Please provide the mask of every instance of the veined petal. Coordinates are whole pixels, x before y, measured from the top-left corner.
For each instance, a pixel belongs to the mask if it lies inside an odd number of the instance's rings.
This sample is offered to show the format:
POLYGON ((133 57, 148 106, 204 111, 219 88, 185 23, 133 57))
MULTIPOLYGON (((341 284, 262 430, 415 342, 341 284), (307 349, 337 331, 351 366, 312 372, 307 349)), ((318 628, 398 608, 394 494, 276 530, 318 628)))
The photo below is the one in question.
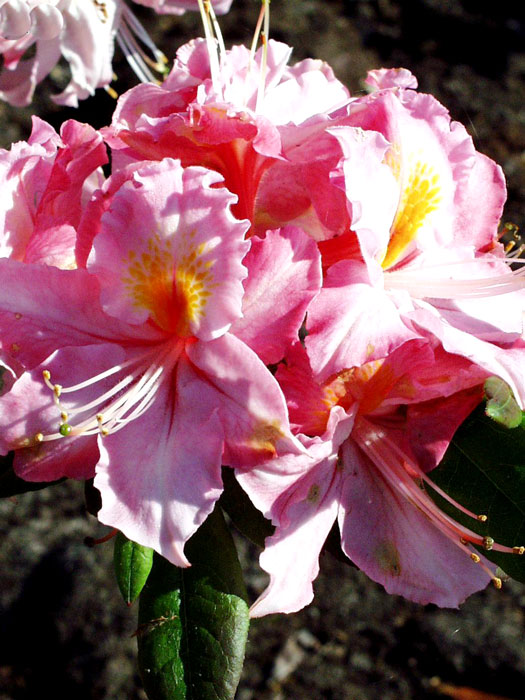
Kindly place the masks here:
POLYGON ((153 548, 178 566, 189 566, 183 546, 212 510, 222 491, 221 462, 223 435, 217 412, 207 400, 206 392, 201 392, 202 381, 181 361, 171 381, 162 382, 148 411, 118 432, 100 440, 101 459, 98 465, 95 485, 102 494, 102 507, 98 514, 100 521, 122 531, 128 538, 153 548))
POLYGON ((297 339, 309 303, 318 292, 321 285, 320 257, 315 242, 302 231, 292 226, 278 231, 268 231, 264 239, 252 238, 251 247, 244 261, 249 273, 244 283, 243 316, 232 324, 231 332, 252 348, 265 364, 276 363, 284 356, 287 346, 297 339))
MULTIPOLYGON (((399 594, 421 604, 432 602, 443 607, 456 607, 469 595, 485 587, 490 580, 490 576, 468 556, 468 552, 458 546, 442 533, 428 517, 412 503, 389 486, 378 467, 364 454, 354 442, 349 440, 342 447, 342 457, 346 476, 342 491, 339 521, 342 537, 342 547, 351 560, 371 578, 384 586, 389 593, 399 594)), ((413 489, 420 489, 415 483, 413 489)))
POLYGON ((417 337, 400 319, 398 310, 380 285, 375 286, 370 277, 369 269, 364 262, 345 260, 334 264, 329 270, 320 293, 310 306, 308 316, 306 346, 313 370, 322 380, 344 368, 360 366, 368 361, 383 358, 404 342, 417 337))
POLYGON ((518 346, 519 338, 509 338, 510 342, 514 341, 515 347, 501 348, 494 344, 480 339, 475 336, 442 322, 437 311, 428 306, 416 310, 407 315, 414 324, 424 333, 429 333, 440 340, 446 351, 466 358, 486 371, 488 376, 495 375, 504 380, 511 388, 522 409, 525 407, 525 348, 518 346))
POLYGON ((246 345, 231 334, 226 334, 215 340, 207 343, 197 342, 186 347, 189 361, 206 377, 210 394, 214 394, 225 436, 225 447, 224 462, 233 467, 246 467, 288 452, 299 454, 304 453, 304 447, 291 435, 284 397, 275 379, 254 352, 246 345))
POLYGON ((353 415, 347 415, 339 406, 331 411, 326 432, 320 437, 309 438, 301 434, 300 439, 309 452, 304 455, 288 455, 264 462, 252 469, 238 471, 237 478, 254 503, 276 526, 275 534, 265 540, 265 548, 260 558, 261 567, 270 574, 271 579, 269 585, 251 608, 251 615, 255 617, 278 612, 295 612, 311 602, 313 595, 312 583, 319 571, 318 556, 338 513, 342 472, 338 467, 338 448, 352 430, 353 415))
POLYGON ((0 308, 1 348, 29 368, 35 367, 58 348, 70 345, 84 345, 98 342, 127 339, 140 339, 146 342, 165 337, 153 328, 132 327, 106 315, 100 307, 100 288, 96 279, 84 270, 62 270, 45 265, 22 263, 8 259, 0 259, 0 308))

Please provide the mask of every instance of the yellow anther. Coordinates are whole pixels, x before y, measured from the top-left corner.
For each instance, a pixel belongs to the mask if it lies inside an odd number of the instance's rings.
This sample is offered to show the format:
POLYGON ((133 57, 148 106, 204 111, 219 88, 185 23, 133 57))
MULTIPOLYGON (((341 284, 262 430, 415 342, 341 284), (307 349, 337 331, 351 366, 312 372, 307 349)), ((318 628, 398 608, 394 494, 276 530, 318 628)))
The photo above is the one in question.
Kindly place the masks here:
POLYGON ((485 550, 490 551, 492 548, 494 544, 494 540, 491 536, 487 536, 483 538, 483 546, 485 550))
POLYGON ((513 553, 518 555, 522 555, 525 554, 525 547, 523 546, 517 546, 513 547, 513 553))
POLYGON ((465 538, 461 537, 460 540, 461 544, 465 545, 465 547, 468 543, 468 542, 465 538))
POLYGON ((96 415, 96 419, 99 425, 103 422, 103 414, 99 413, 96 415))
POLYGON ((102 437, 106 437, 109 433, 109 430, 105 428, 102 428, 100 431, 100 433, 102 437))
POLYGON ((481 514, 477 516, 477 520, 480 522, 486 522, 488 518, 488 516, 484 514, 481 514))
POLYGON ((55 384, 53 388, 53 391, 56 398, 59 398, 61 394, 62 388, 62 386, 58 384, 55 384))
POLYGON ((480 556, 473 552, 470 556, 472 560, 475 563, 479 563, 480 561, 480 556))
POLYGON ((34 437, 34 441, 37 443, 42 443, 44 439, 44 435, 40 432, 38 432, 34 437))
POLYGON ((50 372, 47 370, 43 370, 42 374, 45 381, 49 381, 51 376, 50 372))
POLYGON ((63 422, 66 422, 68 420, 68 416, 67 412, 63 411, 62 411, 60 415, 63 422))
POLYGON ((492 581, 496 589, 498 589, 498 590, 502 588, 502 582, 501 578, 497 577, 493 577, 492 581))

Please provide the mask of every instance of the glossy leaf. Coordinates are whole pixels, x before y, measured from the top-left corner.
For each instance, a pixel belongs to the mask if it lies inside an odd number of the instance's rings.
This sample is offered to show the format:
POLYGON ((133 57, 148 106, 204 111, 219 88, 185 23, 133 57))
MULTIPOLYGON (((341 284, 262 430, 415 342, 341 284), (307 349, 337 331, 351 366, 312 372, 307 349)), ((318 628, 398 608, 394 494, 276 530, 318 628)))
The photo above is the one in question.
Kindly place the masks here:
POLYGON ((234 545, 220 509, 216 508, 187 545, 185 550, 193 566, 187 569, 177 568, 156 554, 152 570, 140 598, 138 634, 139 666, 145 689, 150 700, 233 700, 242 669, 249 622, 244 585, 234 545))
POLYGON ((153 563, 153 549, 140 545, 126 538, 120 531, 115 538, 114 551, 114 567, 118 585, 122 595, 127 605, 131 605, 139 596, 149 576, 153 563))
MULTIPOLYGON (((476 513, 488 515, 486 524, 476 521, 462 514, 436 495, 435 500, 458 521, 480 534, 489 536, 499 543, 512 547, 525 546, 525 420, 515 429, 509 429, 495 422, 485 415, 483 407, 479 407, 457 431, 439 467, 432 472, 431 478, 454 499, 476 513)), ((505 573, 518 580, 525 581, 525 556, 481 550, 484 555, 499 566, 505 573)))

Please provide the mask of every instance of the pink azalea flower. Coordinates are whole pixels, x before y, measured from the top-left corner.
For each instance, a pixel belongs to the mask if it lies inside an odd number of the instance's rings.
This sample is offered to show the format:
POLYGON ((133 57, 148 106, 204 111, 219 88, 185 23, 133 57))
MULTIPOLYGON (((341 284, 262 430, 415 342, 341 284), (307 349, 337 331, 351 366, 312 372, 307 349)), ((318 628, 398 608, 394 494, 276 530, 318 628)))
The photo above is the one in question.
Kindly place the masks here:
MULTIPOLYGON (((0 4, 0 52, 3 57, 3 68, 0 74, 0 98, 16 106, 29 105, 35 88, 50 72, 62 57, 68 62, 71 72, 71 81, 63 92, 52 98, 59 104, 77 107, 78 101, 94 94, 96 88, 108 86, 112 80, 112 61, 115 37, 140 80, 156 80, 144 58, 144 49, 148 51, 163 71, 165 59, 161 52, 154 46, 143 28, 123 0, 89 0, 85 2, 78 0, 3 0, 0 4), (35 57, 25 58, 26 51, 35 44, 36 49, 35 57)), ((141 4, 149 6, 161 13, 181 14, 187 9, 198 10, 198 0, 141 0, 141 4)), ((232 0, 217 0, 214 4, 217 13, 228 12, 232 0)))
POLYGON ((180 158, 183 165, 201 165, 217 170, 224 178, 225 186, 240 197, 234 212, 240 218, 249 218, 253 225, 252 232, 263 234, 268 228, 276 228, 292 223, 306 230, 315 238, 324 238, 344 231, 348 224, 344 193, 331 183, 331 175, 343 155, 337 139, 327 131, 329 112, 349 101, 348 91, 336 80, 328 66, 320 61, 305 60, 292 67, 287 66, 291 51, 286 45, 272 41, 254 54, 244 47, 238 46, 215 56, 215 45, 206 40, 196 40, 179 49, 173 70, 162 85, 139 85, 120 98, 110 129, 102 130, 113 151, 114 168, 132 161, 170 157, 180 158))
POLYGON ((221 492, 220 463, 244 466, 304 448, 290 433, 285 402, 277 382, 252 350, 228 331, 232 323, 240 317, 246 268, 241 264, 250 244, 243 239, 249 223, 234 220, 229 208, 236 198, 223 187, 214 187, 221 176, 201 168, 182 168, 179 162, 166 159, 161 163, 147 163, 131 168, 112 193, 111 202, 94 224, 98 231, 85 269, 65 270, 6 259, 0 261, 0 323, 3 348, 16 342, 20 359, 28 369, 0 401, 1 453, 14 449, 16 473, 29 480, 51 480, 63 475, 84 479, 96 470, 95 484, 103 496, 99 520, 117 528, 133 540, 152 547, 179 566, 189 565, 182 547, 209 514, 221 492))
POLYGON ((33 130, 28 142, 19 142, 13 145, 10 150, 0 150, 0 256, 27 262, 39 262, 65 268, 76 267, 75 256, 76 230, 79 225, 83 208, 93 192, 103 181, 101 166, 107 162, 107 154, 101 137, 91 126, 70 120, 62 125, 59 136, 51 126, 33 116, 33 130))
MULTIPOLYGON (((105 148, 101 138, 90 126, 69 120, 62 125, 60 136, 47 124, 34 116, 32 133, 28 141, 14 144, 9 151, 0 150, 0 256, 20 261, 53 265, 64 269, 76 266, 75 257, 76 228, 80 221, 83 205, 103 178, 100 168, 107 160, 105 148)), ((0 366, 3 370, 1 392, 5 393, 24 369, 17 359, 17 347, 16 343, 1 353, 0 366)))
POLYGON ((496 233, 505 197, 505 185, 500 167, 474 149, 471 138, 459 123, 451 123, 448 113, 433 97, 400 87, 389 87, 401 79, 401 85, 414 83, 403 73, 388 71, 373 80, 382 89, 351 102, 345 127, 329 130, 338 138, 345 153, 341 186, 346 190, 352 230, 340 238, 320 244, 327 273, 322 293, 310 309, 307 347, 314 370, 326 377, 340 369, 383 357, 412 336, 437 337, 447 351, 462 355, 489 372, 503 377, 523 403, 525 399, 525 371, 519 350, 514 353, 507 350, 523 336, 524 270, 512 272, 496 233), (367 154, 359 157, 359 143, 366 144, 367 154), (381 320, 370 329, 371 315, 381 320))
MULTIPOLYGON (((343 371, 323 382, 313 375, 303 348, 298 344, 288 356, 286 366, 280 366, 277 375, 288 401, 291 422, 309 454, 284 456, 249 470, 238 470, 238 479, 257 507, 277 525, 274 535, 268 538, 259 563, 270 575, 270 584, 251 608, 252 616, 297 611, 313 598, 312 583, 319 571, 318 555, 333 524, 338 521, 343 551, 363 572, 392 592, 420 603, 454 607, 491 580, 501 584, 471 545, 485 545, 484 539, 443 513, 424 491, 425 484, 433 485, 427 474, 441 459, 457 427, 481 399, 485 371, 462 358, 443 351, 439 345, 413 339, 384 359, 343 371)), ((493 547, 504 552, 522 551, 498 544, 493 547)), ((444 497, 465 513, 469 512, 441 492, 444 497)))

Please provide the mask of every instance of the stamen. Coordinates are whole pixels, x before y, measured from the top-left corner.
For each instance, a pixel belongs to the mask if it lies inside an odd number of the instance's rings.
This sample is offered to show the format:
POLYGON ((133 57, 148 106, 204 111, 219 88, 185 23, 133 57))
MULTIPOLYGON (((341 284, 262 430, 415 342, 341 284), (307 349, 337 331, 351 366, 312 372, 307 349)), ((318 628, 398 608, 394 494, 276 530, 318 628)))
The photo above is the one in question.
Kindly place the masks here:
MULTIPOLYGON (((122 21, 117 36, 117 40, 129 64, 139 79, 143 82, 160 83, 150 69, 162 75, 166 74, 168 61, 164 54, 153 43, 142 25, 127 6, 123 5, 122 21), (151 59, 139 44, 137 39, 150 51, 155 60, 151 59)), ((106 88, 111 97, 118 97, 117 93, 111 88, 106 88)))
POLYGON ((113 88, 108 85, 107 84, 104 88, 108 95, 112 98, 116 100, 119 98, 118 93, 113 88))
POLYGON ((108 534, 100 538, 96 539, 87 536, 84 540, 84 544, 89 547, 93 547, 105 543, 110 540, 118 534, 118 529, 112 529, 108 534))
MULTIPOLYGON (((409 292, 415 298, 458 299, 472 299, 490 297, 497 295, 510 293, 525 289, 525 268, 518 270, 512 270, 507 274, 499 274, 492 277, 459 280, 432 278, 426 276, 431 267, 425 268, 384 272, 385 288, 390 289, 402 289, 409 292)), ((519 262, 511 259, 508 264, 519 262)), ((480 263, 480 260, 473 260, 472 262, 480 263)))
POLYGON ((44 370, 42 374, 45 384, 53 393, 55 401, 60 411, 61 422, 56 433, 46 434, 38 433, 34 440, 36 442, 50 441, 66 437, 98 435, 104 437, 119 430, 145 413, 153 402, 165 375, 170 373, 177 362, 182 346, 173 347, 171 342, 165 344, 164 349, 148 349, 142 355, 132 358, 89 379, 72 386, 66 387, 52 383, 50 370, 44 370), (60 402, 59 396, 70 394, 91 387, 115 374, 124 374, 113 386, 91 401, 76 407, 73 413, 78 417, 85 416, 76 423, 70 419, 71 411, 66 411, 60 402), (92 415, 97 408, 103 408, 92 415))
POLYGON ((483 563, 477 553, 471 551, 470 546, 475 545, 484 549, 520 555, 525 553, 525 546, 510 547, 497 543, 491 536, 481 536, 457 522, 438 507, 425 491, 418 487, 413 475, 428 483, 450 503, 456 508, 481 522, 486 522, 487 516, 476 516, 446 494, 427 478, 423 478, 422 470, 380 429, 364 418, 359 418, 352 435, 360 447, 378 467, 383 477, 394 490, 403 496, 435 524, 438 529, 454 543, 465 551, 474 562, 480 564, 497 586, 497 578, 483 563))
POLYGON ((270 0, 263 0, 264 18, 264 28, 261 33, 262 53, 260 72, 259 84, 256 105, 256 112, 260 112, 262 108, 266 84, 267 60, 269 31, 270 9, 270 0))
POLYGON ((204 30, 210 64, 210 71, 212 83, 215 91, 219 94, 221 85, 220 84, 219 72, 220 68, 219 63, 219 58, 217 52, 217 45, 213 31, 213 25, 211 21, 209 12, 207 10, 205 0, 198 0, 198 3, 204 30))
POLYGON ((219 57, 224 60, 226 55, 226 51, 224 42, 221 30, 215 14, 211 0, 204 0, 205 9, 211 21, 214 33, 218 44, 219 50, 219 57))

